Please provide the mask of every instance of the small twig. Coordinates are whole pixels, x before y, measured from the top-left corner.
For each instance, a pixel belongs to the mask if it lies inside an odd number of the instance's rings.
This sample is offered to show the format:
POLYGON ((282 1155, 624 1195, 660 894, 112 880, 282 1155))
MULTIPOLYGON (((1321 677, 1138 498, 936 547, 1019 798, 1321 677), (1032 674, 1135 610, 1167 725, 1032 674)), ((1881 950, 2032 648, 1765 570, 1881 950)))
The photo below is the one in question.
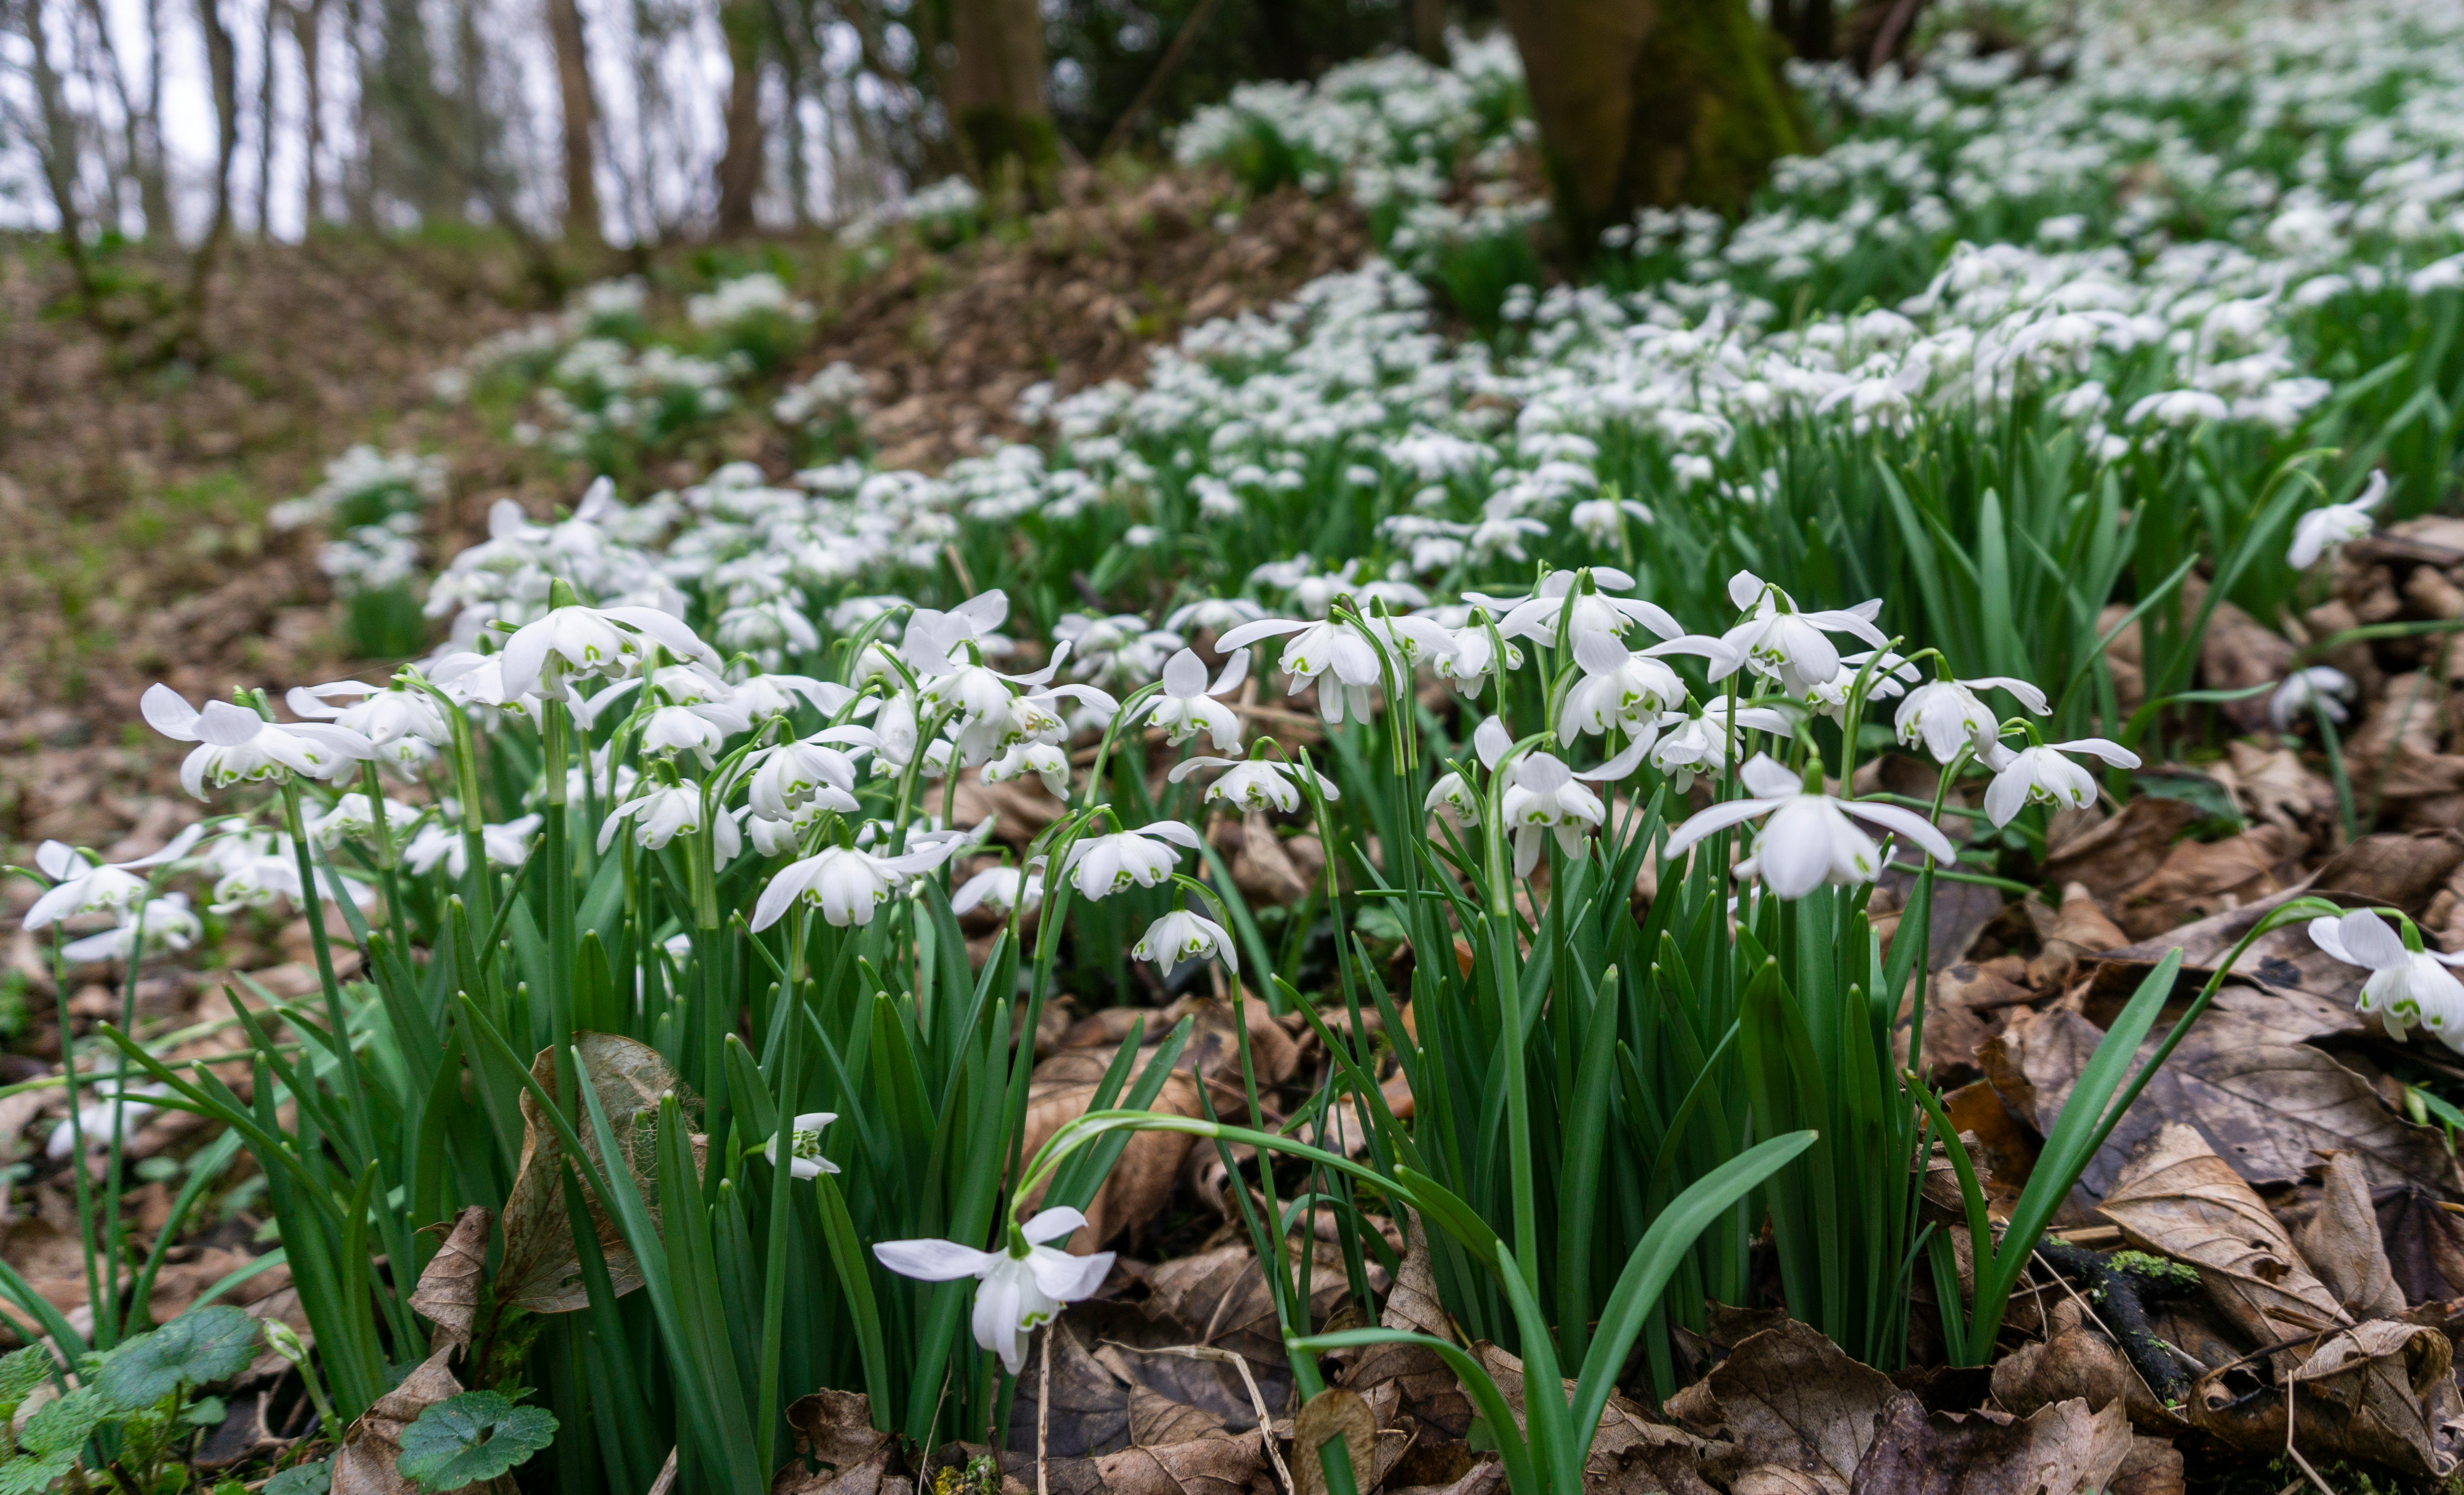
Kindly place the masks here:
POLYGON ((2303 1472, 2323 1495, 2337 1495, 2295 1446, 2297 1377, 2288 1376, 2285 1385, 2287 1407, 2287 1423, 2285 1444, 2285 1453, 2303 1472))
POLYGON ((2116 1338, 2136 1371, 2161 1402, 2177 1406, 2189 1394, 2189 1379, 2161 1336, 2155 1333, 2145 1306, 2149 1296, 2161 1296, 2161 1285, 2147 1277, 2115 1266, 2109 1258, 2084 1248, 2049 1241, 2040 1243, 2035 1255, 2057 1274, 2085 1278, 2109 1309, 2116 1338))
POLYGON ((1101 1343, 1134 1353, 1167 1355, 1232 1365, 1243 1381, 1257 1415, 1260 1441, 1287 1494, 1295 1495, 1291 1473, 1282 1457, 1273 1434, 1271 1415, 1246 1358, 1233 1352, 1203 1345, 1149 1348, 1133 1346, 1107 1339, 1101 1343))
POLYGON ((1051 1341, 1059 1323, 1056 1319, 1047 1321, 1042 1338, 1038 1414, 1036 1472, 1038 1495, 1049 1495, 1047 1478, 1048 1427, 1050 1396, 1051 1341))

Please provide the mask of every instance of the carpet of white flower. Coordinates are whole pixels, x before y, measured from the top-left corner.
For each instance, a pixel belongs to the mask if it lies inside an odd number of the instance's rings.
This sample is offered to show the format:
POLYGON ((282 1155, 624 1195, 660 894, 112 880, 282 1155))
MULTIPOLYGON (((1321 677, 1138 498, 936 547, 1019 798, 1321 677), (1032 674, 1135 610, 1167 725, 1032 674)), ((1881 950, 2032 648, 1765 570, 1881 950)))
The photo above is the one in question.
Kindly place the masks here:
MULTIPOLYGON (((1654 212, 1612 232, 1587 283, 1532 289, 1511 51, 1466 43, 1449 72, 1397 58, 1339 70, 1315 88, 1249 87, 1186 127, 1182 157, 1359 197, 1392 254, 1155 352, 1143 385, 1026 395, 1021 416, 1047 435, 922 474, 841 459, 778 482, 745 463, 630 504, 605 479, 549 523, 510 505, 427 589, 451 641, 384 686, 344 682, 200 708, 157 685, 144 703, 200 798, 274 788, 275 828, 236 813, 207 839, 120 868, 47 846, 39 923, 111 918, 67 957, 125 959, 202 933, 166 876, 207 868, 217 911, 339 892, 382 1000, 341 983, 314 922, 324 1013, 280 1009, 296 1031, 359 1034, 295 1073, 250 1029, 316 1128, 285 1135, 120 1035, 119 1101, 185 1105, 229 1120, 285 1189, 283 1230, 338 1406, 364 1410, 432 1303, 312 1265, 348 1242, 426 1263, 418 1226, 481 1205, 607 1352, 666 1364, 658 1388, 582 1374, 557 1338, 520 1373, 580 1409, 613 1487, 643 1488, 671 1445, 693 1488, 764 1489, 786 1398, 863 1384, 881 1427, 989 1437, 1039 1326, 1100 1286, 1111 1258, 1064 1252, 1132 1127, 1297 1156, 1373 1323, 1356 1187, 1426 1220, 1443 1307, 1473 1334, 1581 1367, 1573 1396, 1522 1438, 1501 1409, 1488 1424, 1518 1493, 1579 1488, 1587 1436, 1672 1272, 1676 1319, 1744 1291, 1748 1231, 1705 1228, 1763 1183, 1789 1310, 1875 1365, 1905 1352, 1917 1112, 1933 1089, 1900 1069, 1871 993, 1906 989, 1935 873, 1987 880, 2100 786, 2080 758, 2134 769, 2157 701, 2189 686, 2201 624, 2226 595, 2273 621, 2330 548, 2449 495, 2464 408, 2464 11, 2448 0, 2369 0, 2331 10, 2254 3, 2210 21, 2104 9, 2061 45, 1977 58, 1949 44, 1915 77, 1800 76, 1836 143, 1779 169, 1766 209, 1739 224, 1654 212), (1027 1144, 1028 1044, 1048 1000, 1135 997, 1128 961, 1309 1021, 1333 1062, 1309 1100, 1270 1117, 1237 1018, 1239 1067, 1211 1100, 1275 1132, 1149 1110, 1189 1024, 1133 1086, 1127 1049, 1083 1115, 1027 1144), (1211 815, 1302 818, 1326 873, 1256 909, 1199 825, 1211 815), (554 1127, 652 1307, 623 1311, 531 1169, 554 1127), (1034 824, 954 824, 961 778, 1041 780, 1053 798, 1034 824), (1892 738, 1939 766, 1929 801, 1860 788, 1857 761, 1892 738), (1919 878, 1911 938, 1870 939, 1865 898, 1894 852, 1919 878), (1372 925, 1423 952, 1398 1000, 1349 935, 1372 925), (1751 1095, 1751 1127, 1689 1126, 1703 1093, 1751 1095), (1729 834, 1750 824, 1749 898, 1728 921, 1729 834), (1968 774, 1987 780, 1957 845, 1939 825, 1968 774), (1639 923, 1626 895, 1655 849, 1669 872, 1639 923), (606 1111, 651 1098, 657 1126, 623 1145, 606 1111), (970 956, 957 919, 996 914, 1006 934, 970 956), (1259 686, 1312 693, 1317 721, 1259 702, 1259 686), (2139 623, 2134 678, 2118 680, 2105 646, 2139 623), (973 1300, 874 1272, 981 1282, 973 1300)), ((794 360, 813 313, 766 275, 693 301, 693 349, 648 339, 640 286, 610 284, 439 380, 449 399, 518 365, 546 440, 579 455, 649 448, 794 360)), ((328 567, 371 594, 398 587, 424 470, 364 455, 298 514, 348 516, 328 567)), ((1947 1352, 1985 1357, 2028 1251, 2079 1173, 2044 1164, 2028 1186, 1947 1352)), ((2176 965, 2136 997, 2046 1149, 2083 1167, 2176 965)), ((1260 1228, 1291 1377, 1316 1393, 1315 1353, 1386 1330, 1310 1339, 1309 1287, 1260 1228)), ((2429 966, 2368 1000, 2464 1044, 2464 987, 2429 966)), ((783 425, 851 429, 864 382, 835 365, 773 397, 783 425)), ((2392 941, 2357 929, 2339 948, 2386 967, 2392 941)), ((2286 699, 2330 713, 2316 671, 2286 699)))

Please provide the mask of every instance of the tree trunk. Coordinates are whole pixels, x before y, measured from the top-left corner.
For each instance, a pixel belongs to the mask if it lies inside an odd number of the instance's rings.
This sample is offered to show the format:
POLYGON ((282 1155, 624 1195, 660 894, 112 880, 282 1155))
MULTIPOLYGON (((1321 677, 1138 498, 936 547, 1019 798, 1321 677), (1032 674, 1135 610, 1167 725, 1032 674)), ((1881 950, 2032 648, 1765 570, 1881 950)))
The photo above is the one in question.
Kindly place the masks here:
POLYGON ((718 204, 716 229, 721 237, 742 236, 755 229, 755 204, 762 174, 764 141, 759 100, 761 62, 766 23, 758 0, 727 0, 719 14, 728 48, 733 75, 725 115, 726 143, 717 167, 718 204))
POLYGON ((546 10, 557 67, 561 107, 562 161, 564 192, 563 235, 568 246, 589 249, 601 243, 601 225, 594 168, 595 103, 588 68, 586 39, 577 0, 547 0, 546 10))
POLYGON ((18 0, 31 54, 31 67, 45 132, 38 150, 43 173, 54 201, 62 251, 77 287, 80 312, 97 329, 108 332, 83 236, 84 227, 76 193, 78 144, 76 122, 67 106, 59 76, 50 56, 50 37, 42 8, 44 0, 18 0))
POLYGON ((255 232, 260 241, 271 237, 272 169, 275 128, 275 46, 282 0, 266 0, 260 37, 260 74, 257 107, 255 232))
POLYGON ((323 144, 321 79, 319 74, 324 0, 309 0, 290 6, 294 38, 300 57, 303 76, 304 149, 303 233, 313 230, 324 214, 324 187, 320 159, 323 144))
POLYGON ((1042 17, 1037 0, 950 0, 952 39, 957 55, 948 81, 947 107, 966 157, 984 187, 999 195, 1045 200, 1059 164, 1058 141, 1045 95, 1045 59, 1042 17))
POLYGON ((206 352, 203 328, 211 276, 228 239, 231 227, 231 172, 239 143, 235 43, 219 9, 220 0, 198 0, 196 9, 208 56, 211 95, 217 121, 217 147, 211 211, 205 234, 191 253, 185 294, 171 332, 155 351, 155 357, 182 357, 200 362, 206 352))
POLYGON ((1411 16, 1414 50, 1427 61, 1441 67, 1448 64, 1449 56, 1445 34, 1445 0, 1411 0, 1411 16))
POLYGON ((1567 252, 1577 263, 1589 257, 1602 230, 1627 220, 1639 208, 1692 204, 1741 212, 1773 159, 1796 149, 1800 139, 1795 108, 1779 76, 1771 39, 1742 0, 1501 0, 1501 9, 1521 53, 1567 252))
POLYGON ((143 14, 147 36, 147 51, 144 122, 146 148, 139 165, 141 201, 149 237, 159 234, 165 243, 176 241, 176 224, 170 208, 162 121, 164 39, 162 21, 162 0, 145 0, 143 14))

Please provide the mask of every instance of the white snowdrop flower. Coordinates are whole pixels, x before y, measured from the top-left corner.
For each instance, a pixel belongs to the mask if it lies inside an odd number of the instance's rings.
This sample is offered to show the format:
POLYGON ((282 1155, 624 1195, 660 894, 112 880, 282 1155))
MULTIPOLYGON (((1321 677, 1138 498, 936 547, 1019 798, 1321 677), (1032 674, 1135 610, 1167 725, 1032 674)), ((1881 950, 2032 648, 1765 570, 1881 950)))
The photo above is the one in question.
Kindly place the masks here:
POLYGON ((1750 858, 1736 868, 1740 876, 1758 876, 1773 894, 1787 900, 1801 897, 1821 886, 1873 882, 1883 867, 1882 851, 1852 820, 1852 816, 1906 837, 1940 863, 1951 863, 1955 853, 1947 837, 1921 814, 1894 805, 1840 799, 1805 789, 1796 776, 1759 753, 1739 771, 1751 798, 1718 802, 1692 817, 1671 834, 1661 854, 1671 861, 1709 834, 1757 819, 1765 819, 1750 858))
MULTIPOLYGON (((460 880, 468 871, 467 843, 459 826, 433 817, 424 823, 403 851, 403 861, 415 875, 426 875, 442 863, 450 879, 460 880)), ((491 866, 518 867, 529 855, 530 840, 543 823, 542 816, 534 813, 506 823, 483 824, 481 831, 482 854, 491 866)))
POLYGON ((1842 657, 1840 671, 1829 681, 1811 689, 1802 699, 1810 709, 1836 721, 1843 720, 1850 695, 1862 675, 1868 702, 1885 700, 1901 695, 1907 687, 1924 679, 1921 672, 1894 651, 1869 650, 1842 657))
POLYGON ((999 865, 978 872, 961 884, 951 896, 952 912, 963 914, 979 907, 1005 918, 1013 912, 1031 912, 1040 905, 1043 896, 1045 858, 1034 858, 1023 868, 999 865))
POLYGON ((1616 542, 1622 528, 1623 519, 1628 517, 1644 524, 1656 523, 1653 510, 1638 500, 1597 498, 1578 502, 1568 512, 1568 521, 1575 531, 1583 535, 1595 545, 1609 546, 1616 542))
POLYGON ((2351 679, 2333 667, 2316 666, 2294 671, 2278 687, 2270 699, 2269 717, 2278 733, 2291 731, 2298 723, 2311 719, 2315 711, 2340 726, 2349 718, 2344 701, 2354 689, 2351 679))
POLYGON ((1236 713, 1217 699, 1239 688, 1246 675, 1249 656, 1245 649, 1233 649, 1222 671, 1210 686, 1203 664, 1194 651, 1183 648, 1163 665, 1161 692, 1145 714, 1149 723, 1165 731, 1167 743, 1177 747, 1204 731, 1219 753, 1235 751, 1240 745, 1241 724, 1236 713))
POLYGON ((1683 681, 1659 656, 1664 652, 1679 652, 1685 639, 1635 652, 1607 633, 1587 633, 1576 642, 1575 658, 1585 673, 1565 697, 1558 732, 1560 745, 1571 745, 1578 735, 1602 735, 1617 729, 1646 744, 1657 737, 1661 715, 1683 705, 1689 694, 1683 681))
POLYGON ((203 824, 191 824, 151 855, 115 864, 105 864, 60 842, 48 839, 35 849, 35 868, 55 883, 29 907, 20 923, 24 931, 34 932, 65 918, 101 913, 121 914, 145 898, 149 882, 136 873, 177 861, 187 855, 206 831, 203 824))
POLYGON ((878 744, 872 730, 853 725, 825 729, 808 737, 758 750, 744 761, 749 773, 748 802, 756 818, 785 821, 809 802, 820 802, 824 807, 844 814, 855 811, 856 770, 853 754, 840 750, 844 744, 860 753, 878 744))
POLYGON ((1058 1207, 1044 1210, 1018 1228, 1020 1240, 1005 1252, 981 1251, 948 1241, 917 1240, 878 1242, 873 1249, 878 1260, 895 1273, 924 1281, 945 1281, 973 1276, 979 1282, 970 1326, 978 1345, 999 1355, 1013 1376, 1024 1370, 1030 1331, 1051 1320, 1065 1305, 1093 1295, 1111 1269, 1114 1252, 1076 1257, 1045 1242, 1065 1239, 1087 1221, 1077 1209, 1058 1207))
POLYGON ((1285 647, 1278 665, 1288 679, 1287 695, 1313 683, 1317 685, 1320 715, 1330 725, 1339 725, 1349 715, 1365 722, 1384 695, 1385 678, 1378 644, 1352 623, 1338 621, 1264 619, 1238 627, 1219 637, 1218 650, 1228 653, 1274 636, 1295 635, 1285 647))
MULTIPOLYGON (((1510 605, 1495 605, 1492 610, 1502 614, 1498 627, 1503 638, 1524 639, 1551 648, 1558 647, 1561 637, 1571 646, 1586 635, 1599 633, 1619 639, 1637 622, 1663 640, 1681 637, 1684 631, 1666 610, 1650 602, 1613 595, 1635 584, 1630 575, 1613 568, 1595 567, 1589 570, 1595 588, 1579 588, 1575 571, 1557 571, 1544 578, 1534 595, 1510 605)), ((1465 598, 1487 607, 1489 600, 1467 592, 1465 598)))
POLYGON ((2356 1005, 2360 1012, 2378 1015, 2388 1037, 2403 1042, 2410 1026, 2424 1027, 2453 1047, 2464 1046, 2464 987, 2446 967, 2464 963, 2464 955, 2448 956, 2409 949, 2407 941, 2373 911, 2354 911, 2340 918, 2322 915, 2306 926, 2315 945, 2339 961, 2370 970, 2356 1005))
POLYGON ((1870 619, 1880 611, 1879 600, 1849 609, 1801 611, 1786 592, 1742 570, 1728 582, 1728 596, 1748 616, 1721 637, 1731 657, 1713 661, 1709 678, 1720 681, 1742 664, 1777 682, 1788 694, 1801 698, 1840 672, 1840 655, 1827 634, 1845 631, 1881 649, 1888 643, 1870 619))
POLYGON ((622 605, 601 608, 578 605, 556 607, 517 630, 502 648, 503 691, 508 697, 530 694, 560 698, 566 681, 630 674, 655 645, 678 657, 697 659, 715 667, 719 657, 679 619, 650 606, 622 605))
POLYGON ((2137 426, 2149 424, 2175 429, 2182 429, 2229 418, 2230 407, 2222 398, 2204 390, 2184 388, 2148 395, 2134 403, 2124 417, 2126 425, 2137 426))
POLYGON ((46 1156, 55 1162, 69 1159, 81 1138, 88 1149, 108 1148, 116 1121, 123 1138, 136 1132, 159 1109, 151 1100, 171 1093, 168 1086, 159 1083, 127 1086, 124 1089, 114 1089, 112 1081, 98 1081, 89 1091, 95 1098, 80 1108, 74 1121, 64 1118, 53 1127, 46 1143, 46 1156))
MULTIPOLYGON (((838 1118, 835 1112, 814 1112, 796 1115, 787 1130, 790 1176, 799 1180, 808 1180, 824 1175, 840 1173, 841 1169, 822 1154, 821 1132, 838 1118)), ((781 1137, 774 1133, 764 1144, 763 1154, 774 1168, 779 1165, 781 1137)))
POLYGON ((130 960, 144 953, 187 951, 203 934, 203 924, 191 910, 187 895, 176 891, 146 901, 140 910, 122 910, 121 923, 108 930, 69 942, 61 948, 62 958, 71 964, 130 960), (143 952, 138 948, 142 934, 143 952))
MULTIPOLYGON (((1227 770, 1208 785, 1200 802, 1222 802, 1247 810, 1272 809, 1291 814, 1303 808, 1303 792, 1295 780, 1304 769, 1267 758, 1233 759, 1200 756, 1184 760, 1171 771, 1167 780, 1177 783, 1199 771, 1220 768, 1227 770)), ((1312 775, 1321 793, 1330 802, 1340 799, 1336 786, 1322 775, 1312 775)))
POLYGON ((1516 760, 1501 806, 1503 822, 1514 831, 1514 876, 1528 878, 1539 860, 1543 830, 1551 834, 1566 856, 1581 856, 1586 836, 1603 824, 1606 809, 1597 796, 1581 783, 1563 761, 1549 754, 1532 752, 1516 760))
POLYGON ((179 775, 183 786, 191 796, 204 800, 206 787, 225 788, 240 782, 281 782, 295 773, 313 779, 332 779, 374 756, 375 748, 363 734, 328 722, 275 724, 250 709, 212 699, 200 711, 164 684, 148 688, 140 704, 144 719, 166 737, 200 744, 185 758, 179 775))
MULTIPOLYGON (((1661 734, 1647 751, 1650 764, 1670 779, 1672 789, 1681 794, 1689 791, 1696 776, 1720 773, 1728 763, 1729 715, 1726 697, 1709 701, 1699 715, 1666 714, 1661 719, 1661 734)), ((1748 731, 1762 731, 1785 737, 1793 734, 1793 722, 1782 713, 1770 707, 1739 706, 1733 721, 1740 746, 1748 731)))
POLYGON ((653 709, 644 724, 640 740, 644 754, 673 756, 688 752, 696 756, 706 769, 712 765, 728 734, 696 706, 668 705, 653 709))
MULTIPOLYGON (((376 804, 363 793, 354 792, 342 795, 331 808, 303 817, 310 841, 323 850, 332 851, 347 841, 369 841, 377 834, 376 804)), ((412 822, 419 811, 386 798, 383 804, 389 832, 396 832, 412 822)))
POLYGON ((1022 741, 1011 744, 998 758, 983 765, 979 777, 984 783, 996 783, 1013 780, 1031 773, 1040 777, 1047 792, 1057 799, 1067 799, 1069 791, 1070 761, 1066 748, 1055 743, 1022 741))
MULTIPOLYGON (((602 854, 609 849, 624 822, 631 821, 636 845, 648 850, 662 849, 679 835, 696 835, 703 827, 703 810, 700 785, 692 780, 670 785, 653 784, 611 812, 603 823, 596 846, 602 854)), ((722 812, 713 817, 714 843, 722 863, 732 859, 737 847, 736 822, 722 812)))
POLYGON ((1264 616, 1264 609, 1256 603, 1244 598, 1204 599, 1184 605, 1166 616, 1163 627, 1168 631, 1178 633, 1201 632, 1219 634, 1264 616))
POLYGON ((1989 676, 1965 680, 1936 679, 1913 689, 1896 711, 1894 721, 1898 739, 1903 746, 1923 746, 1940 762, 1947 764, 1966 743, 1981 746, 1993 740, 2000 728, 1999 718, 1974 694, 1978 689, 1998 688, 2007 691, 2036 715, 2049 715, 2050 706, 2041 691, 2033 684, 2013 677, 1989 676))
POLYGON ((1129 830, 1081 839, 1072 846, 1062 868, 1081 896, 1096 901, 1133 886, 1152 888, 1169 880, 1178 866, 1179 853, 1159 843, 1169 842, 1195 851, 1201 845, 1197 832, 1185 824, 1164 821, 1129 830))
POLYGON ((1133 958, 1153 962, 1166 977, 1179 965, 1194 960, 1221 958, 1230 973, 1237 976, 1238 962, 1233 941, 1227 932, 1214 921, 1183 910, 1176 910, 1155 919, 1131 952, 1133 958))
POLYGON ((440 748, 451 742, 450 726, 433 697, 415 688, 382 688, 358 681, 344 680, 318 686, 293 688, 284 698, 293 715, 314 720, 329 720, 341 727, 363 734, 378 750, 407 739, 440 748), (343 705, 333 704, 338 699, 349 702, 343 705))
POLYGON ((1460 773, 1449 771, 1438 780, 1424 798, 1423 806, 1424 814, 1442 813, 1460 826, 1479 819, 1479 798, 1460 773))
POLYGON ((1983 802, 1991 822, 1998 827, 2007 824, 2029 802, 2079 808, 2094 803, 2099 794, 2096 780, 2089 772, 2062 754, 2091 755, 2123 769, 2137 769, 2141 758, 2106 738, 2086 738, 2012 751, 1994 742, 1984 746, 1983 760, 1995 774, 1983 802))
POLYGON ((1433 656, 1432 669, 1439 678, 1453 682, 1458 692, 1467 698, 1479 694, 1484 680, 1496 672, 1497 657, 1496 644, 1503 641, 1506 670, 1520 670, 1526 661, 1521 648, 1493 631, 1493 625, 1484 621, 1468 621, 1446 630, 1447 649, 1433 656))
POLYGON ((790 865, 770 881, 758 901, 751 928, 757 932, 770 927, 800 900, 818 908, 832 927, 869 924, 875 910, 913 878, 938 867, 954 853, 958 842, 938 840, 900 855, 884 857, 862 849, 834 846, 790 865))
POLYGON ((2385 472, 2374 469, 2361 495, 2345 503, 2331 503, 2304 515, 2298 520, 2286 561, 2297 570, 2306 570, 2317 563, 2327 551, 2370 533, 2375 524, 2370 512, 2385 498, 2389 487, 2385 472))

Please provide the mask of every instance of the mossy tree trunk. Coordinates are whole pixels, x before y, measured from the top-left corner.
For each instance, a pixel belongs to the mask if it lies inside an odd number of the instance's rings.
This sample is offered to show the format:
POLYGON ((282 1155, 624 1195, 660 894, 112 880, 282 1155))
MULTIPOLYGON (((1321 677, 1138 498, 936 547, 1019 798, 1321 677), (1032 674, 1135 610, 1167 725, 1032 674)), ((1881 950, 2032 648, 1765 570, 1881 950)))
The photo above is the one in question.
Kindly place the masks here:
POLYGON ((950 37, 956 55, 948 76, 946 106, 965 162, 986 192, 997 199, 1045 200, 1059 165, 1059 143, 1045 91, 1045 55, 1042 14, 1037 0, 949 0, 950 37))
POLYGON ((1591 256, 1602 230, 1626 221, 1639 208, 1698 204, 1732 213, 1742 210, 1773 159, 1799 148, 1798 116, 1779 72, 1775 39, 1753 16, 1745 0, 1502 0, 1501 10, 1520 50, 1568 256, 1578 264, 1591 256))
POLYGON ((730 91, 725 113, 726 142, 716 171, 717 198, 716 231, 722 238, 748 234, 756 228, 755 206, 763 172, 764 131, 760 114, 760 75, 768 24, 762 7, 752 0, 731 0, 720 8, 721 28, 727 43, 732 72, 730 91))

